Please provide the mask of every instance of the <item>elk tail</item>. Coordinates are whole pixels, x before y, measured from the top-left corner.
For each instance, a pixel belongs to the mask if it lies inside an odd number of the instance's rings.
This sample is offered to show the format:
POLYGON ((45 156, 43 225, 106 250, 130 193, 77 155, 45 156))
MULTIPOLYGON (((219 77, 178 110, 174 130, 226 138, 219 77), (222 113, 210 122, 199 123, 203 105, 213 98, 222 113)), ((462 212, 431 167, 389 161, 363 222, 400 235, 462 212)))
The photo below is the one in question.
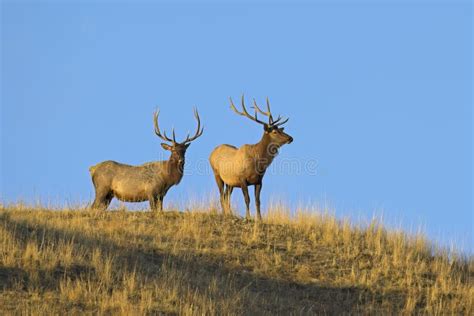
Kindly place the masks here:
POLYGON ((94 166, 93 166, 89 168, 89 171, 90 173, 92 177, 94 173, 98 166, 96 165, 94 166))

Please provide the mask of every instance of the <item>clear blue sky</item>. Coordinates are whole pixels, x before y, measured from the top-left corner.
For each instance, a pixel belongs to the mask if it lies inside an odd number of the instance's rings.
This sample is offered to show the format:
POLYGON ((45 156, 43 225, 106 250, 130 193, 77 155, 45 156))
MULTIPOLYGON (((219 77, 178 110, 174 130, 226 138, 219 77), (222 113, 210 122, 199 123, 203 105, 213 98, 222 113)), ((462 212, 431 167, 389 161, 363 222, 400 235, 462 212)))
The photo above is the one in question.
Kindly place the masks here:
MULTIPOLYGON (((207 166, 207 157, 215 146, 222 143, 238 145, 258 142, 262 132, 260 127, 232 113, 228 104, 228 96, 238 99, 242 92, 262 102, 269 95, 275 113, 290 116, 287 131, 296 141, 284 148, 275 163, 286 161, 304 166, 316 160, 316 174, 281 167, 267 175, 262 196, 265 208, 276 196, 291 205, 314 203, 333 205, 338 216, 368 217, 381 214, 406 228, 424 226, 431 238, 448 243, 453 240, 466 250, 473 243, 472 156, 472 7, 470 1, 399 1, 316 1, 312 4, 264 4, 159 4, 105 1, 64 4, 57 2, 2 2, 1 27, 1 195, 2 201, 37 200, 59 202, 88 200, 94 195, 87 167, 106 159, 135 164, 163 158, 164 153, 152 131, 152 112, 157 106, 161 108, 161 122, 165 129, 175 126, 180 136, 195 128, 191 107, 198 105, 206 133, 189 148, 187 158, 188 177, 167 196, 167 204, 190 198, 202 199, 217 191, 212 176, 197 170, 207 166)), ((236 191, 234 201, 241 201, 241 193, 236 191)))

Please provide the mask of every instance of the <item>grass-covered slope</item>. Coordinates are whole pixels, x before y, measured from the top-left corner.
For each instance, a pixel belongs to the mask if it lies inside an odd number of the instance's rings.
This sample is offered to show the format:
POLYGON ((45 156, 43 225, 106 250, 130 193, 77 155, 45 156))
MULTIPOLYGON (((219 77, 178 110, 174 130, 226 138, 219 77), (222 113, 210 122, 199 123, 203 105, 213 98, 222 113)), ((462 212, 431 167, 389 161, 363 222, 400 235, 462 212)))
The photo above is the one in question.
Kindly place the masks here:
POLYGON ((90 312, 112 314, 273 314, 339 314, 343 312, 378 314, 382 313, 473 314, 473 288, 474 258, 456 258, 428 245, 423 236, 408 236, 400 232, 388 232, 380 225, 374 224, 364 228, 341 222, 330 216, 318 214, 298 214, 292 218, 274 211, 260 225, 235 218, 227 218, 198 210, 184 213, 169 212, 162 216, 140 212, 121 212, 53 211, 16 207, 0 208, 0 313, 55 314, 90 312))

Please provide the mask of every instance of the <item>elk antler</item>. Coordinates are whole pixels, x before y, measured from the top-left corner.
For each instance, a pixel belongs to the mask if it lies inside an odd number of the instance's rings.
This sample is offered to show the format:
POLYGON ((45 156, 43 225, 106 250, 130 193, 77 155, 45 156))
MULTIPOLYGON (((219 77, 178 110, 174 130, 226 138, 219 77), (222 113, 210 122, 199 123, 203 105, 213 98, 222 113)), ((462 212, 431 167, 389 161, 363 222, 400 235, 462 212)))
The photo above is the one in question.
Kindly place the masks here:
POLYGON ((194 108, 194 115, 197 121, 197 128, 196 132, 194 136, 190 138, 188 133, 185 141, 182 143, 189 143, 193 141, 202 135, 204 128, 201 129, 201 124, 200 119, 197 108, 194 108))
POLYGON ((233 111, 242 116, 244 116, 258 123, 266 126, 268 124, 264 122, 259 120, 257 117, 257 109, 255 112, 255 116, 250 115, 247 110, 244 103, 244 95, 242 95, 241 104, 242 102, 242 112, 239 112, 236 108, 232 100, 232 98, 230 98, 231 107, 233 111))
POLYGON ((163 134, 162 134, 159 127, 158 118, 160 112, 159 108, 158 110, 154 112, 154 124, 155 134, 163 140, 171 143, 176 144, 175 134, 174 127, 172 131, 173 137, 173 139, 168 138, 165 131, 163 134))
POLYGON ((261 114, 266 116, 269 117, 269 121, 268 125, 276 127, 278 127, 288 122, 289 118, 285 119, 287 120, 282 121, 281 122, 282 118, 280 115, 275 121, 273 118, 272 113, 271 115, 270 103, 268 97, 266 99, 267 111, 265 112, 260 109, 257 104, 254 98, 254 104, 253 108, 261 114))
POLYGON ((253 99, 253 104, 254 102, 253 110, 254 108, 256 112, 258 112, 263 115, 269 117, 269 124, 271 125, 273 121, 273 117, 271 113, 269 101, 268 103, 268 97, 267 99, 267 111, 265 112, 260 109, 257 104, 255 99, 253 99))

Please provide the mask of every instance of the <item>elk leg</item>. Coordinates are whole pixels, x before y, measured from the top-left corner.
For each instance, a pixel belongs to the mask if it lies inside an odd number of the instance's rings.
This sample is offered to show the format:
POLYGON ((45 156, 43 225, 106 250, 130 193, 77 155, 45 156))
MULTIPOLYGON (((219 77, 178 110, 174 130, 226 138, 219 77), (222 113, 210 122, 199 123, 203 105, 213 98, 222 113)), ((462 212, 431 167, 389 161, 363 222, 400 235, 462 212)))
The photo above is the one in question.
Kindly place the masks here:
POLYGON ((98 196, 96 196, 93 203, 92 204, 91 209, 98 209, 98 207, 100 203, 97 197, 98 196))
POLYGON ((223 214, 225 214, 226 210, 225 209, 225 196, 224 187, 225 185, 222 179, 217 175, 215 175, 215 179, 219 189, 220 199, 221 206, 223 214))
POLYGON ((96 190, 96 196, 91 208, 94 209, 102 210, 106 210, 108 207, 113 197, 113 193, 103 190, 96 190))
POLYGON ((229 195, 228 198, 228 207, 230 211, 231 212, 232 212, 231 205, 231 196, 233 192, 234 188, 235 187, 230 186, 228 194, 229 195))
POLYGON ((156 196, 150 196, 149 199, 150 208, 152 211, 156 211, 157 207, 157 200, 158 200, 156 196))
POLYGON ((255 185, 255 202, 256 206, 257 220, 260 220, 261 222, 261 210, 260 206, 261 206, 260 200, 260 196, 262 187, 262 183, 260 183, 255 185))
POLYGON ((162 212, 163 210, 163 196, 153 196, 149 198, 150 206, 151 210, 155 212, 157 211, 162 212))
POLYGON ((106 210, 109 206, 113 198, 114 197, 113 192, 109 192, 109 193, 106 197, 104 203, 103 201, 104 205, 103 203, 104 207, 103 210, 106 210))
POLYGON ((242 191, 243 193, 246 206, 246 219, 250 219, 250 198, 248 190, 248 187, 246 183, 241 185, 242 191))
POLYGON ((231 196, 234 188, 232 186, 226 185, 225 193, 224 194, 225 205, 225 209, 229 214, 233 213, 231 211, 231 196))
POLYGON ((158 210, 161 212, 163 212, 163 205, 164 195, 160 195, 162 196, 159 196, 158 201, 158 210))

